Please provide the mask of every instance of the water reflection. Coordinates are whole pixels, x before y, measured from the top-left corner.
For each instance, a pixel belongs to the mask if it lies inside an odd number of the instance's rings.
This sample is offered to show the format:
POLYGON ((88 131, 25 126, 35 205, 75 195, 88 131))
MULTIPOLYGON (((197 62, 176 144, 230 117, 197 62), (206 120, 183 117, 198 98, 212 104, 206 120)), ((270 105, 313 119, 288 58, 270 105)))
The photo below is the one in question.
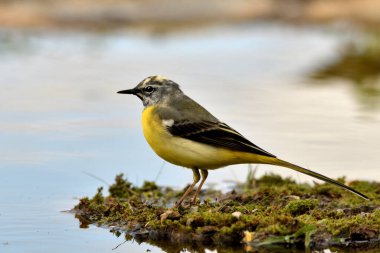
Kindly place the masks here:
POLYGON ((363 104, 366 109, 380 109, 380 33, 371 33, 369 34, 365 34, 360 40, 354 39, 343 45, 337 58, 316 69, 311 75, 312 78, 316 80, 323 81, 322 84, 330 83, 338 79, 346 80, 352 87, 358 101, 363 104))
MULTIPOLYGON (((294 249, 277 247, 265 248, 253 248, 247 245, 242 244, 233 246, 231 245, 220 243, 222 244, 217 245, 210 240, 209 242, 195 242, 191 243, 187 242, 182 242, 180 243, 171 241, 170 238, 164 237, 158 237, 154 240, 149 238, 148 234, 133 234, 120 232, 119 230, 112 229, 108 231, 113 234, 116 238, 124 237, 125 241, 115 246, 114 250, 115 249, 123 247, 124 243, 129 242, 127 243, 135 242, 139 244, 145 243, 152 246, 156 247, 167 253, 178 253, 182 252, 201 253, 211 252, 224 253, 244 253, 248 252, 267 253, 300 253, 305 252, 305 250, 299 249, 294 249)), ((80 220, 80 226, 82 229, 82 221, 86 225, 86 221, 80 220)))
POLYGON ((156 240, 147 239, 147 236, 143 235, 138 235, 132 236, 128 234, 125 234, 111 230, 110 232, 117 236, 124 236, 126 241, 135 241, 140 244, 141 243, 146 243, 153 246, 160 248, 163 252, 172 253, 186 252, 197 253, 203 253, 211 251, 221 253, 234 253, 232 252, 240 253, 247 252, 245 246, 235 246, 235 247, 227 245, 214 245, 210 242, 209 244, 193 243, 184 242, 182 243, 174 243, 170 241, 170 238, 159 238, 156 240))
MULTIPOLYGON (((123 242, 115 246, 113 250, 120 248, 122 249, 124 246, 128 247, 129 243, 133 243, 135 242, 139 244, 145 243, 161 250, 167 253, 178 253, 182 252, 199 253, 207 253, 211 252, 220 253, 245 253, 249 252, 260 253, 317 253, 346 252, 347 249, 337 247, 333 247, 328 249, 313 250, 309 249, 302 249, 302 244, 300 248, 292 248, 272 245, 271 246, 256 248, 246 244, 234 245, 234 246, 222 243, 217 245, 211 241, 208 243, 192 242, 194 243, 184 242, 179 243, 170 241, 170 238, 164 237, 158 237, 154 240, 147 234, 134 234, 121 232, 115 228, 108 231, 113 234, 117 238, 124 238, 123 242)), ((360 246, 356 248, 349 248, 350 252, 365 253, 377 253, 379 248, 360 248, 360 246)), ((88 222, 81 220, 79 215, 80 225, 81 228, 87 228, 88 222)), ((151 250, 147 248, 146 252, 150 252, 151 250)), ((376 243, 372 246, 376 247, 376 243)))

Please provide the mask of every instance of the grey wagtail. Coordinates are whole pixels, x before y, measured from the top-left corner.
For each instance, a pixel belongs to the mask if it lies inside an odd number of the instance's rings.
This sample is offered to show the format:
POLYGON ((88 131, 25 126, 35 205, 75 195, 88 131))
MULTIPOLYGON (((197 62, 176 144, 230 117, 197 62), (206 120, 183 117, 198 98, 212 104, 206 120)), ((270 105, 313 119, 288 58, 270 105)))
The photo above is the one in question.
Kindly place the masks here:
POLYGON ((202 179, 192 199, 192 203, 196 202, 199 193, 208 175, 208 171, 229 165, 250 163, 275 165, 289 168, 341 187, 363 198, 368 199, 365 195, 339 182, 320 174, 280 159, 252 143, 235 130, 220 121, 200 105, 184 94, 178 84, 162 76, 151 76, 140 82, 135 88, 117 92, 123 94, 132 94, 141 99, 145 108, 142 114, 142 126, 144 135, 148 143, 158 156, 171 163, 191 169, 193 173, 193 182, 176 204, 176 208, 180 205, 198 182, 202 179))

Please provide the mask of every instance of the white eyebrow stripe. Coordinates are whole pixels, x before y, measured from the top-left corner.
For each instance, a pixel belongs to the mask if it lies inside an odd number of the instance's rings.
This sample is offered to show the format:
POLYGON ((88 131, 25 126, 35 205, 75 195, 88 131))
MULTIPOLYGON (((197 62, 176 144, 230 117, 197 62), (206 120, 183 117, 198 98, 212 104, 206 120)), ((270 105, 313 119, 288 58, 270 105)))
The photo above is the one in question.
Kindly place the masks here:
POLYGON ((155 79, 158 81, 168 80, 167 79, 167 78, 163 76, 159 75, 158 75, 154 77, 156 78, 155 79))
POLYGON ((143 82, 143 84, 145 84, 151 80, 151 78, 146 78, 143 82))
POLYGON ((168 119, 166 120, 162 120, 162 124, 167 127, 169 127, 173 126, 174 122, 174 120, 172 119, 168 119))

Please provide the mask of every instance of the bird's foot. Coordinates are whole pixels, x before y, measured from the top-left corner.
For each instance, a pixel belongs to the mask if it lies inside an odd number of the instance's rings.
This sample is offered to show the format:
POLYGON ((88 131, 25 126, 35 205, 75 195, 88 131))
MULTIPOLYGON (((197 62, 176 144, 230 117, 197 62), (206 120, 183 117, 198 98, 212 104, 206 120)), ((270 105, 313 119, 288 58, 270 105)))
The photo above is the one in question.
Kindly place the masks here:
POLYGON ((183 206, 182 204, 182 200, 181 202, 175 202, 175 205, 172 207, 176 209, 177 208, 179 208, 183 206))
POLYGON ((160 221, 162 226, 164 222, 168 219, 174 220, 179 218, 180 216, 179 212, 175 210, 171 209, 170 209, 166 211, 160 215, 160 221))
POLYGON ((200 199, 194 197, 194 198, 191 199, 190 204, 191 205, 195 205, 200 204, 200 199))
POLYGON ((193 205, 198 203, 200 201, 198 200, 190 199, 192 200, 188 201, 186 200, 180 203, 176 202, 173 208, 183 208, 185 209, 191 207, 193 205))

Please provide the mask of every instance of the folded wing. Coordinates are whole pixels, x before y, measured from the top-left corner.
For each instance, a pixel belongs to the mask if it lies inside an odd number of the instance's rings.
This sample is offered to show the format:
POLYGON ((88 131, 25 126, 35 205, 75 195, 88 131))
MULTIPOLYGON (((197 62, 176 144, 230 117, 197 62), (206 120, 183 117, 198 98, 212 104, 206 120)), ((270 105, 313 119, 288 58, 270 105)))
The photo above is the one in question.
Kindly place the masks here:
POLYGON ((237 151, 252 153, 271 157, 275 157, 275 156, 257 146, 245 138, 239 133, 225 124, 220 122, 205 121, 193 122, 188 121, 184 120, 184 121, 175 122, 169 126, 167 126, 168 131, 174 136, 177 136, 205 144, 237 151))

